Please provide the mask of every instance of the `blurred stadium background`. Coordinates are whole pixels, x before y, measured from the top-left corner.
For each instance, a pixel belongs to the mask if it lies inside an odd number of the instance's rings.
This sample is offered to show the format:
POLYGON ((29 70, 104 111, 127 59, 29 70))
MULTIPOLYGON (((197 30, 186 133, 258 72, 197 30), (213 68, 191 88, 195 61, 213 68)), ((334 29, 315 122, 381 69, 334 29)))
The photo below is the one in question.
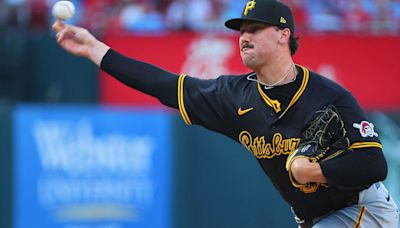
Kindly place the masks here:
MULTIPOLYGON (((162 107, 158 101, 124 86, 101 72, 87 60, 69 55, 58 46, 50 29, 53 20, 49 10, 56 0, 1 0, 0 5, 0 177, 0 227, 33 228, 53 227, 76 228, 169 227, 177 228, 218 227, 295 227, 289 208, 281 199, 260 169, 252 156, 239 145, 221 136, 198 127, 186 127, 176 112, 162 107)), ((368 113, 380 135, 389 165, 389 175, 385 183, 399 204, 400 200, 400 71, 398 62, 400 50, 400 0, 286 0, 293 10, 297 24, 296 32, 300 37, 300 50, 295 56, 296 62, 323 74, 342 84, 354 94, 368 113)), ((237 35, 222 26, 226 19, 240 15, 244 0, 73 0, 78 12, 68 23, 84 26, 115 49, 126 55, 150 62, 177 73, 183 72, 203 78, 211 78, 223 74, 248 72, 241 64, 237 47, 237 35)))

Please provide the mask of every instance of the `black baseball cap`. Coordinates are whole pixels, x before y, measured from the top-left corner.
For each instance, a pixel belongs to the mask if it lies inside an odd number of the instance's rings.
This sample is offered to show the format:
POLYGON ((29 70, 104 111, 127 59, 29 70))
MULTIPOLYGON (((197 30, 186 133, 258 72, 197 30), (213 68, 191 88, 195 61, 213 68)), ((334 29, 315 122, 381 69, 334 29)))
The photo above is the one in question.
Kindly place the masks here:
POLYGON ((242 23, 246 21, 262 22, 270 24, 275 25, 282 28, 289 28, 293 34, 295 29, 293 16, 290 8, 286 5, 279 1, 273 0, 249 0, 245 5, 241 18, 236 18, 230 19, 225 22, 225 26, 231 29, 239 31, 242 23))

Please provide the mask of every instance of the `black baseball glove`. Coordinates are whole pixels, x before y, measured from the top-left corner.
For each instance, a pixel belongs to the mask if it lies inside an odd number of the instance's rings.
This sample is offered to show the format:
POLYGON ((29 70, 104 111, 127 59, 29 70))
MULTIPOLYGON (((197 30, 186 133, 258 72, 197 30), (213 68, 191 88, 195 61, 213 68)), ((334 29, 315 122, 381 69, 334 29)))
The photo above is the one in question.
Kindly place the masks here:
POLYGON ((304 185, 298 183, 293 177, 290 169, 292 164, 295 159, 302 157, 308 158, 312 162, 322 162, 342 156, 350 151, 349 147, 350 143, 345 130, 344 124, 339 115, 336 109, 333 105, 328 105, 328 106, 316 112, 315 116, 302 133, 300 143, 296 150, 289 155, 286 162, 286 168, 289 174, 289 178, 294 186, 301 189, 304 192, 314 192, 321 185, 328 186, 320 183, 308 183, 304 185))

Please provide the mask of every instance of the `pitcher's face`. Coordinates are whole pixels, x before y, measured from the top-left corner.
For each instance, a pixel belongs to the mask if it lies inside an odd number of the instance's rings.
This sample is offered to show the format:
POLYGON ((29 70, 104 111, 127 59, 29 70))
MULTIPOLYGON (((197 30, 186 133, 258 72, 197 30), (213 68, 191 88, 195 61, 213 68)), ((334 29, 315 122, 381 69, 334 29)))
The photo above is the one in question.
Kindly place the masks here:
POLYGON ((258 22, 244 22, 240 28, 241 36, 240 34, 239 44, 241 57, 244 65, 251 69, 254 69, 259 67, 266 63, 271 59, 277 56, 279 49, 279 40, 281 36, 281 31, 278 27, 264 23, 258 22))

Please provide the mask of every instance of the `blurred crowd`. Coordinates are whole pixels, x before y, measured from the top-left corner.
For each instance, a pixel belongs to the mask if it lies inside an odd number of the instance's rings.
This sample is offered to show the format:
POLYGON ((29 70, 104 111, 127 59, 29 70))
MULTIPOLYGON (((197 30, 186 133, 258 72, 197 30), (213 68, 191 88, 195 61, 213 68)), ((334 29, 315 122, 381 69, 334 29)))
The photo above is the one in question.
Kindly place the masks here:
MULTIPOLYGON (((228 32, 222 25, 226 19, 240 15, 243 6, 248 0, 71 0, 76 6, 76 15, 68 22, 84 26, 97 34, 112 33, 159 33, 178 30, 186 30, 200 32, 228 32)), ((294 13, 297 24, 297 32, 302 33, 337 33, 372 34, 381 35, 400 34, 400 0, 282 0, 290 5, 294 13)), ((0 0, 0 28, 7 28, 12 27, 23 28, 32 31, 48 31, 50 24, 55 20, 51 16, 51 7, 57 0, 0 0)))

